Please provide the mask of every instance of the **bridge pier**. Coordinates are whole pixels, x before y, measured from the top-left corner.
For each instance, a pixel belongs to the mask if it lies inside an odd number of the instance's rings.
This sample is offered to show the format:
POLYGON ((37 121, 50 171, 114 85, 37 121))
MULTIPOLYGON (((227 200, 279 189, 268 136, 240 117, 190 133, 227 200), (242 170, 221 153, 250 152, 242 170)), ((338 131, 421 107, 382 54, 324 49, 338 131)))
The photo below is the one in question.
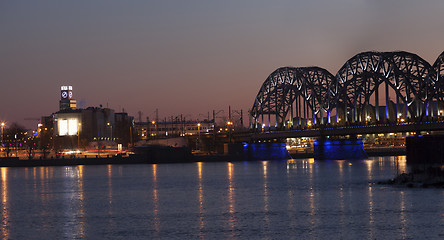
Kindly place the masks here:
POLYGON ((368 157, 363 147, 363 141, 359 139, 343 139, 331 140, 323 138, 315 141, 313 145, 314 157, 317 160, 351 160, 364 159, 368 157))

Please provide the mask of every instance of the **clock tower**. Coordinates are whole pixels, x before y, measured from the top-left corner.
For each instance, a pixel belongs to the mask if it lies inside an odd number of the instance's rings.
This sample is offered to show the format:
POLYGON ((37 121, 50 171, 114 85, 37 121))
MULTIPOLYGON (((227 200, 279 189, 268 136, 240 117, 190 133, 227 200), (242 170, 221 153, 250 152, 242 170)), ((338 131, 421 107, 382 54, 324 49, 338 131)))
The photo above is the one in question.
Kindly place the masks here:
POLYGON ((76 109, 76 100, 73 99, 72 86, 61 86, 61 95, 60 106, 60 110, 72 109, 76 109))

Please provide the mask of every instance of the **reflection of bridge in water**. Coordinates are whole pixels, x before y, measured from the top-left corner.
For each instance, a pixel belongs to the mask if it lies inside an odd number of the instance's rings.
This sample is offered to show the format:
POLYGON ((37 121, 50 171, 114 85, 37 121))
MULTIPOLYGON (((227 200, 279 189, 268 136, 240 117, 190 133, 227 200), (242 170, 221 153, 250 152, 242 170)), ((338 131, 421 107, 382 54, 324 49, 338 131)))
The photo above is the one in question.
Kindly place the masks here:
POLYGON ((364 52, 356 55, 347 61, 335 76, 323 68, 315 67, 282 67, 271 73, 262 85, 252 107, 251 114, 250 128, 257 133, 255 138, 269 138, 330 135, 347 135, 390 132, 410 132, 444 130, 444 113, 444 51, 432 65, 415 54, 404 52, 364 52))

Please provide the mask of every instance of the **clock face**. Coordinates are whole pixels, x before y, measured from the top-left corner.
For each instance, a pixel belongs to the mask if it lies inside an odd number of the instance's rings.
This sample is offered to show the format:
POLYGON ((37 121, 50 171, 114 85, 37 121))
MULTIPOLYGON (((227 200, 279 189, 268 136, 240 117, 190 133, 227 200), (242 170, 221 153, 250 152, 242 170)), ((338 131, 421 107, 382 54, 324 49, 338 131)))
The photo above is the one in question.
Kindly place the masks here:
POLYGON ((61 94, 61 97, 64 99, 68 97, 68 93, 65 91, 64 90, 61 94))

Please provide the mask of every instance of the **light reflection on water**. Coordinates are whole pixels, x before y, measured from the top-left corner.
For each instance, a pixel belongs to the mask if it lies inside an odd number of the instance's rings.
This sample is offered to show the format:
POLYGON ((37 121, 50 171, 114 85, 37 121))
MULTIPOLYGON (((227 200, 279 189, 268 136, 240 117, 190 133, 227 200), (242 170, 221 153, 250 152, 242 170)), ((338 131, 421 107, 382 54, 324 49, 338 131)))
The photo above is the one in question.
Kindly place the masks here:
POLYGON ((159 209, 159 198, 158 194, 157 177, 157 164, 153 164, 152 167, 152 175, 153 187, 152 191, 153 199, 153 209, 154 227, 155 233, 156 233, 160 232, 160 228, 159 209))
MULTIPOLYGON (((227 172, 228 178, 228 199, 227 197, 229 207, 228 212, 229 214, 228 223, 232 233, 234 233, 235 223, 235 216, 234 218, 235 212, 235 189, 233 184, 234 180, 233 174, 234 168, 234 164, 230 162, 227 163, 228 169, 228 174, 227 172)), ((234 238, 234 235, 229 236, 234 238)))
POLYGON ((202 168, 203 164, 202 162, 198 162, 197 164, 198 168, 198 192, 199 212, 199 220, 200 224, 199 226, 200 232, 199 237, 203 237, 203 235, 201 234, 204 229, 205 225, 205 213, 204 208, 205 210, 204 201, 204 194, 203 183, 202 168))
POLYGON ((8 190, 8 180, 7 178, 8 168, 2 167, 0 168, 1 174, 1 200, 2 198, 1 204, 1 214, 2 212, 1 219, 1 231, 3 239, 9 239, 9 211, 8 190))
POLYGON ((444 238, 444 194, 442 189, 408 189, 372 184, 374 182, 391 178, 397 173, 406 172, 405 157, 385 157, 359 161, 315 161, 311 159, 280 161, 232 162, 181 164, 83 166, 26 168, 1 168, 1 222, 0 231, 2 239, 46 239, 75 238, 80 239, 115 238, 135 239, 192 238, 216 238, 303 239, 329 238, 334 239, 373 239, 444 238))

